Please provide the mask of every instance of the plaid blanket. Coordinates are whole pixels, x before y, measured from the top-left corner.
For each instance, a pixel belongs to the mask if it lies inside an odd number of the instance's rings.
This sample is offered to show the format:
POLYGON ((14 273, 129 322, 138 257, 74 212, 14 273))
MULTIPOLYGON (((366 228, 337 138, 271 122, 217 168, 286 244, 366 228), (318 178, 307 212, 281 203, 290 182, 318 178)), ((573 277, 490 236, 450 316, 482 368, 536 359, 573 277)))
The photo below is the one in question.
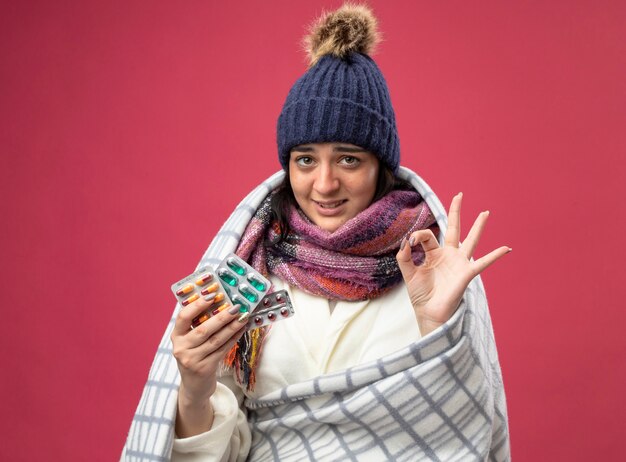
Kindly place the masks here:
MULTIPOLYGON (((373 362, 292 385, 259 398, 245 400, 253 437, 249 460, 278 460, 282 461, 321 460, 465 461, 474 460, 507 461, 510 455, 505 395, 485 293, 481 280, 478 276, 469 285, 460 308, 444 326, 404 349, 373 362)), ((173 441, 178 386, 180 379, 171 348, 170 333, 177 313, 178 305, 161 341, 126 441, 124 461, 160 461, 169 459, 173 441)), ((249 220, 268 193, 279 184, 284 173, 279 171, 255 189, 240 203, 209 246, 198 265, 217 264, 228 253, 234 251, 249 220)), ((446 228, 445 209, 426 183, 410 170, 402 167, 398 175, 410 181, 429 205, 443 233, 446 228)))

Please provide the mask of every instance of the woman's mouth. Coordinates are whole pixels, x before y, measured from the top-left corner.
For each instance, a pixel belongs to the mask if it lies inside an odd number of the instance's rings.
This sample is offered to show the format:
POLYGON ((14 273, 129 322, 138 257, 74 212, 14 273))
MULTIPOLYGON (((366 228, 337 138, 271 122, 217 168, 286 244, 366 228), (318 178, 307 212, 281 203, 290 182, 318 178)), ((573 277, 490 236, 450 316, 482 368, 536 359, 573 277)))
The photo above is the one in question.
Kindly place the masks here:
POLYGON ((338 207, 343 204, 347 200, 340 200, 336 201, 326 201, 322 202, 318 201, 313 201, 317 203, 321 208, 328 209, 333 209, 338 207))
POLYGON ((339 200, 335 201, 313 201, 316 205, 316 210, 319 215, 329 217, 339 215, 343 213, 344 209, 343 205, 348 201, 346 200, 339 200))

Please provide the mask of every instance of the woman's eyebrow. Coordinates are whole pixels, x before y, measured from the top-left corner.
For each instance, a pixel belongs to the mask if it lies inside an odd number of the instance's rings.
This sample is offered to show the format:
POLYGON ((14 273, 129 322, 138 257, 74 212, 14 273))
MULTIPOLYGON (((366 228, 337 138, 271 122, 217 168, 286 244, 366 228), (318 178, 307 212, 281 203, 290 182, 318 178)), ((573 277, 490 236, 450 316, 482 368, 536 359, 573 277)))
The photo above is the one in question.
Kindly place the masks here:
POLYGON ((313 150, 314 149, 310 146, 304 145, 299 145, 301 146, 296 146, 291 149, 291 151, 304 152, 312 152, 313 150))
POLYGON ((340 146, 334 147, 334 151, 340 152, 357 153, 361 152, 365 152, 365 149, 358 147, 340 146))

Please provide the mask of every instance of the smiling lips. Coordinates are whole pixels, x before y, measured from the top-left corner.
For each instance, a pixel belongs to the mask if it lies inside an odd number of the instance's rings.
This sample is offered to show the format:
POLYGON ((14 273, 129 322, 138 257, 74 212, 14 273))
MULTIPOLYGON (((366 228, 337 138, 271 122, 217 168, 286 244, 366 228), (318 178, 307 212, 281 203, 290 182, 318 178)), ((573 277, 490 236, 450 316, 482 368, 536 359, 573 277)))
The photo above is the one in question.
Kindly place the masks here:
POLYGON ((347 200, 340 200, 336 201, 326 201, 322 202, 318 201, 313 201, 317 207, 317 213, 320 215, 329 217, 341 214, 343 210, 341 206, 347 202, 347 200))
POLYGON ((314 201, 316 204, 325 209, 333 209, 337 207, 346 202, 346 200, 340 200, 338 201, 331 201, 333 202, 328 201, 322 202, 318 201, 314 201))

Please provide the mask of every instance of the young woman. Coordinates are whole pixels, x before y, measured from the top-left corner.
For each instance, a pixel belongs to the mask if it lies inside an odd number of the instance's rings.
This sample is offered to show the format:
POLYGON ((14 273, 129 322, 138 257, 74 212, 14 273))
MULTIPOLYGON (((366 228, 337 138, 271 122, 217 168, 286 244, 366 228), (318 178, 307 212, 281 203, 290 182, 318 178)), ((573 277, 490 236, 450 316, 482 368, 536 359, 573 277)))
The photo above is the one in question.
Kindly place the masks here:
POLYGON ((211 310, 212 300, 201 299, 176 313, 156 359, 123 454, 127 460, 168 458, 178 461, 225 460, 505 460, 509 458, 505 400, 484 294, 477 274, 511 250, 503 246, 476 260, 471 260, 489 213, 480 213, 464 241, 460 242, 461 193, 452 199, 447 222, 437 199, 418 176, 399 166, 399 146, 394 114, 385 80, 369 54, 377 40, 375 19, 367 7, 345 6, 319 20, 309 38, 311 67, 290 90, 278 122, 278 151, 283 170, 254 191, 230 219, 207 252, 202 263, 213 263, 232 250, 270 278, 275 290, 287 289, 297 314, 271 327, 245 332, 237 308, 217 313, 193 331, 190 327, 195 316, 211 310))

